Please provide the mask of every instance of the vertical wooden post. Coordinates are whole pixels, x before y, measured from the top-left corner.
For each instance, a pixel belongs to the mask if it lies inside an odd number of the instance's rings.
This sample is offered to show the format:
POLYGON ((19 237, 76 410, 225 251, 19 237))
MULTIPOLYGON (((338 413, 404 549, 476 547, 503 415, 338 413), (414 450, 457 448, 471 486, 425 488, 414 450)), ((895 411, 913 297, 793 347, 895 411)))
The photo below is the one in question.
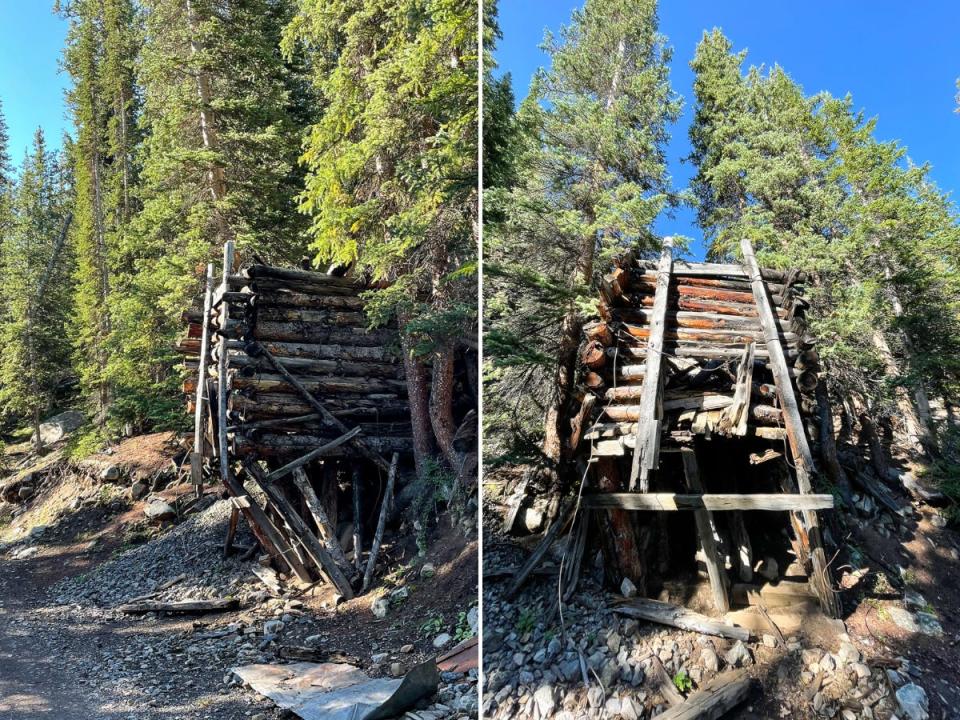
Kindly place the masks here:
POLYGON ((361 592, 366 592, 372 581, 378 555, 381 545, 386 523, 393 501, 394 488, 399 460, 399 454, 395 452, 392 456, 391 465, 383 498, 377 526, 364 574, 361 592))
MULTIPOLYGON (((741 242, 741 248, 763 331, 769 358, 769 363, 775 382, 778 400, 782 409, 785 428, 795 467, 798 488, 801 493, 808 494, 812 492, 811 475, 814 470, 814 465, 788 368, 780 341, 777 323, 772 310, 765 284, 750 241, 744 237, 741 242)), ((816 512, 807 510, 801 513, 808 534, 812 569, 811 584, 820 601, 823 611, 832 617, 840 617, 839 600, 832 586, 816 512)))
MULTIPOLYGON (((218 436, 220 468, 223 481, 227 484, 230 472, 227 431, 228 374, 228 339, 226 335, 226 330, 229 318, 229 305, 222 301, 219 312, 219 326, 221 330, 219 345, 218 370, 218 436)), ((234 241, 229 241, 224 244, 221 295, 228 291, 228 281, 234 265, 234 241)))
POLYGON ((362 572, 362 544, 361 521, 361 500, 360 485, 361 473, 358 466, 354 466, 352 474, 352 496, 354 528, 353 533, 354 555, 354 565, 358 572, 362 572))
POLYGON ((629 491, 636 491, 645 492, 649 491, 649 473, 658 466, 662 418, 660 403, 662 384, 662 356, 672 261, 673 238, 665 237, 657 272, 656 288, 646 355, 646 367, 629 486, 629 491))
POLYGON ((212 307, 212 298, 214 279, 214 267, 212 263, 207 265, 205 283, 205 289, 203 309, 203 318, 198 378, 195 403, 195 427, 194 448, 191 458, 191 482, 195 486, 198 497, 202 492, 202 462, 204 447, 204 417, 208 404, 206 380, 210 341, 210 318, 212 307))
MULTIPOLYGON (((727 591, 728 579, 717 548, 717 532, 712 514, 708 509, 697 509, 693 513, 707 568, 716 607, 719 612, 724 613, 729 612, 729 601, 727 591)), ((700 476, 695 451, 692 447, 682 447, 681 454, 686 483, 691 493, 701 494, 705 492, 700 476)))

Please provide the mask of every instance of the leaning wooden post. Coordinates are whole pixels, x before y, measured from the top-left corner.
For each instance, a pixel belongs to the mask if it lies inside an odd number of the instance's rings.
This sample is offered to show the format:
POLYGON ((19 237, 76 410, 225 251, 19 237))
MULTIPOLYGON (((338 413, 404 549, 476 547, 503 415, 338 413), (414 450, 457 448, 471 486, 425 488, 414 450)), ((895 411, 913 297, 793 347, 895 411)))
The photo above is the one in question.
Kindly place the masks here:
MULTIPOLYGON (((694 513, 694 517, 717 610, 721 613, 729 612, 729 601, 727 591, 728 579, 717 546, 717 535, 713 517, 710 511, 705 509, 696 509, 694 513)), ((681 456, 686 482, 691 493, 705 493, 700 476, 695 451, 692 447, 682 447, 681 456)))
POLYGON ((643 390, 629 485, 630 492, 638 489, 643 492, 649 491, 649 473, 658 466, 662 418, 662 410, 660 406, 662 356, 671 270, 673 241, 672 237, 665 237, 657 272, 656 288, 648 342, 643 390))
POLYGON ((391 466, 382 503, 376 531, 369 555, 363 579, 362 592, 366 592, 371 584, 379 551, 381 546, 387 518, 390 512, 393 500, 393 495, 399 457, 399 453, 394 453, 391 460, 391 466))
MULTIPOLYGON (((218 423, 219 455, 221 476, 225 485, 228 484, 230 474, 227 429, 228 377, 228 361, 227 336, 226 331, 229 318, 229 307, 227 303, 222 303, 219 312, 219 324, 220 332, 218 366, 218 423)), ((234 241, 228 241, 224 244, 222 276, 222 292, 227 292, 229 280, 233 270, 235 256, 234 241)))
POLYGON ((361 518, 361 499, 360 482, 361 474, 359 466, 355 465, 353 469, 351 486, 352 494, 353 518, 354 525, 353 530, 354 560, 354 564, 357 571, 360 572, 362 568, 362 541, 361 518))
MULTIPOLYGON (((777 323, 773 313, 759 266, 750 241, 745 238, 741 242, 741 248, 762 327, 769 357, 769 365, 773 374, 778 398, 782 409, 784 424, 795 465, 798 489, 803 494, 812 494, 811 475, 815 469, 788 368, 780 341, 777 323)), ((805 510, 801 513, 808 533, 812 566, 811 584, 819 599, 824 612, 833 617, 839 617, 841 609, 837 595, 832 586, 818 521, 815 511, 805 510)))
POLYGON ((198 496, 202 493, 202 462, 204 446, 204 415, 207 408, 208 400, 205 381, 207 373, 207 363, 209 354, 210 336, 210 320, 214 279, 214 267, 212 263, 207 265, 203 311, 203 317, 198 379, 196 391, 195 408, 195 427, 194 450, 191 456, 191 480, 196 489, 198 496))

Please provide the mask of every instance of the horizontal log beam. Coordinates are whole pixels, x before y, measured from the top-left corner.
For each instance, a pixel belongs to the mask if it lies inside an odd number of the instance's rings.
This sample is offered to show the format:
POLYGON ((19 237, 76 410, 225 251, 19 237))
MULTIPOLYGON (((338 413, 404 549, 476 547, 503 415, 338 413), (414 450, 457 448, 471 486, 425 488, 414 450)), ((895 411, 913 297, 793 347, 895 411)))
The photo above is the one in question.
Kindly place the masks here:
POLYGON ((730 493, 698 494, 650 493, 628 493, 603 493, 584 495, 582 503, 583 507, 591 509, 617 509, 643 511, 681 511, 705 509, 711 511, 788 511, 833 509, 835 500, 831 494, 741 494, 730 493))
POLYGON ((301 323, 260 321, 250 330, 256 339, 266 343, 278 342, 291 343, 303 342, 314 344, 320 343, 327 344, 367 346, 385 346, 397 340, 397 332, 392 330, 369 330, 359 327, 334 328, 325 323, 301 323))
MULTIPOLYGON (((301 358, 380 362, 399 362, 398 355, 386 346, 369 346, 317 343, 261 341, 261 345, 276 358, 301 358)), ((245 352, 249 343, 239 340, 229 340, 227 346, 230 350, 240 350, 245 352)))
MULTIPOLYGON (((732 329, 758 331, 763 330, 758 317, 745 317, 706 312, 696 312, 680 310, 667 310, 666 315, 668 326, 683 328, 690 328, 711 330, 718 329, 732 329)), ((653 316, 653 311, 641 308, 615 308, 610 311, 610 320, 634 324, 648 324, 653 316)), ((791 321, 779 320, 778 325, 781 333, 796 332, 791 321)))
MULTIPOLYGON (((253 438, 238 434, 233 439, 234 453, 241 458, 255 452, 258 457, 272 457, 299 456, 312 449, 336 439, 333 433, 325 437, 313 435, 290 435, 262 433, 253 438)), ((406 454, 412 453, 413 445, 412 439, 408 437, 379 437, 363 436, 363 442, 373 450, 380 453, 399 452, 406 454)), ((332 450, 328 457, 341 458, 353 458, 361 456, 352 443, 332 450)))
MULTIPOLYGON (((399 380, 375 379, 359 377, 320 376, 310 375, 298 375, 297 379, 310 393, 337 394, 342 393, 364 395, 380 393, 393 393, 400 394, 406 392, 406 382, 399 380)), ((232 387, 237 390, 250 389, 261 392, 297 394, 297 390, 290 385, 282 375, 265 373, 249 377, 238 374, 233 377, 232 387)))
POLYGON ((615 613, 662 624, 686 630, 744 641, 749 641, 752 635, 748 629, 727 624, 673 604, 645 598, 635 598, 612 607, 615 613))
MULTIPOLYGON (((326 404, 332 415, 342 421, 352 420, 357 421, 409 417, 409 407, 407 402, 399 398, 397 394, 380 394, 360 397, 349 397, 345 396, 326 398, 326 404)), ((311 406, 294 395, 278 393, 252 393, 251 395, 235 394, 231 397, 230 404, 231 414, 251 419, 303 416, 312 412, 311 406)))
MULTIPOLYGON (((333 359, 294 358, 276 357, 277 361, 287 369, 298 373, 323 374, 379 378, 399 380, 404 376, 403 365, 399 363, 361 362, 333 359)), ((228 360, 230 367, 241 368, 270 372, 271 365, 263 358, 253 358, 242 352, 232 351, 228 360)), ((215 351, 214 358, 218 355, 215 351)))

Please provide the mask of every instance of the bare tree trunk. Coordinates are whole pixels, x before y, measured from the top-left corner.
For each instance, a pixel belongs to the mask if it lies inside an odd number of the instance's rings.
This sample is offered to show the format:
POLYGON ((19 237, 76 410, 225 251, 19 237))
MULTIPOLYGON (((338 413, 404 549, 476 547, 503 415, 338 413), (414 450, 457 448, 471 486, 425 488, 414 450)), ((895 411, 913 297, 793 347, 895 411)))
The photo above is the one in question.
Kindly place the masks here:
POLYGON ((848 479, 838 460, 836 444, 834 435, 833 418, 829 401, 829 397, 825 381, 822 377, 816 388, 815 393, 820 417, 819 430, 819 438, 820 452, 828 478, 839 490, 845 502, 851 503, 852 497, 848 479))
POLYGON ((460 466, 461 458, 452 445, 456 429, 453 413, 453 397, 455 354, 452 346, 443 346, 434 356, 432 366, 432 377, 430 399, 430 419, 433 432, 441 451, 451 468, 456 469, 460 466))
MULTIPOLYGON (((402 335, 402 347, 412 428, 415 464, 418 477, 422 479, 426 476, 427 464, 431 457, 434 449, 433 434, 430 416, 430 389, 427 377, 427 371, 422 361, 413 356, 413 351, 408 336, 402 335)), ((406 323, 401 322, 401 327, 406 323)))

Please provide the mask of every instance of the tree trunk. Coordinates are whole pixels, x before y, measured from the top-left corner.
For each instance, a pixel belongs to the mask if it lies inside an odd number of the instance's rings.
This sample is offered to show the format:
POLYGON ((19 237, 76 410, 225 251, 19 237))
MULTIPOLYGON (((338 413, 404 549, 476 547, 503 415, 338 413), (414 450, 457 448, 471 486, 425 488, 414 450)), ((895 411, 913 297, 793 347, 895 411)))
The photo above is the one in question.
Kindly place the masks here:
POLYGON ((455 470, 461 465, 461 458, 452 445, 456 429, 453 413, 453 399, 455 356, 453 348, 446 345, 435 354, 433 359, 430 401, 430 418, 434 436, 448 464, 455 470))
MULTIPOLYGON (((923 440, 926 435, 915 404, 911 399, 905 388, 898 386, 895 391, 897 405, 903 421, 907 444, 907 448, 913 452, 922 455, 926 454, 923 440)), ((871 337, 872 343, 879 353, 886 368, 888 376, 895 380, 900 377, 900 369, 891 349, 882 331, 875 329, 871 337)))
POLYGON ((431 459, 434 447, 432 427, 430 417, 430 388, 428 383, 426 366, 414 356, 410 340, 405 334, 401 337, 411 422, 415 464, 417 475, 420 479, 425 478, 429 460, 431 459))

